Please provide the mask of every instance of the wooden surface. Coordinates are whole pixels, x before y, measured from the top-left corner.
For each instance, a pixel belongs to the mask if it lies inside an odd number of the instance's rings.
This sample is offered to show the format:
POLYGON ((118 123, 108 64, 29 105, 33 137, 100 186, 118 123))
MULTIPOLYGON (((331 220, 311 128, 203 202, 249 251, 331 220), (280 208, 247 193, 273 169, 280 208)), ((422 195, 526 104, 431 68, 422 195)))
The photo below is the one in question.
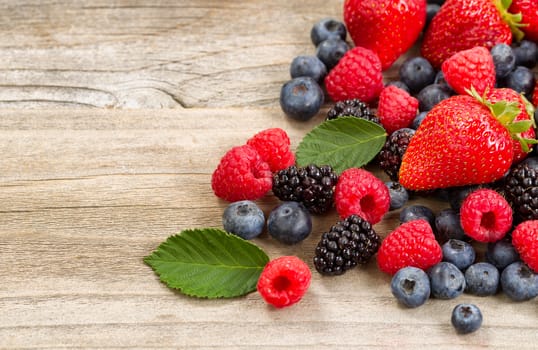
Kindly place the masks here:
MULTIPOLYGON (((450 301, 430 300, 420 308, 409 310, 399 306, 389 291, 390 277, 379 272, 374 262, 338 277, 322 278, 314 269, 311 288, 300 303, 280 311, 266 305, 257 293, 230 300, 198 300, 168 289, 142 260, 170 235, 187 228, 221 226, 221 214, 227 203, 214 198, 209 185, 211 173, 226 149, 242 143, 256 132, 269 127, 281 127, 289 133, 294 149, 305 133, 324 119, 322 113, 306 124, 288 120, 278 108, 278 91, 288 76, 288 64, 295 55, 313 53, 308 33, 312 23, 326 16, 341 18, 341 1, 153 1, 151 5, 141 1, 23 1, 0 1, 0 282, 0 349, 142 348, 227 349, 314 349, 430 348, 447 349, 465 346, 471 348, 538 348, 538 300, 515 304, 502 295, 484 298, 465 295, 450 301), (451 308, 463 301, 477 302, 484 314, 483 328, 471 335, 457 337, 450 323, 451 308)), ((313 251, 321 233, 337 220, 336 212, 315 219, 313 234, 297 246, 283 246, 265 235, 255 240, 272 258, 293 253, 312 265, 313 251)), ((398 212, 391 212, 374 228, 383 236, 398 225, 398 212)), ((258 201, 266 214, 278 203, 273 196, 258 201)), ((440 201, 419 199, 414 202, 429 204, 437 211, 448 205, 440 201)), ((388 80, 395 76, 395 68, 385 73, 388 80)))

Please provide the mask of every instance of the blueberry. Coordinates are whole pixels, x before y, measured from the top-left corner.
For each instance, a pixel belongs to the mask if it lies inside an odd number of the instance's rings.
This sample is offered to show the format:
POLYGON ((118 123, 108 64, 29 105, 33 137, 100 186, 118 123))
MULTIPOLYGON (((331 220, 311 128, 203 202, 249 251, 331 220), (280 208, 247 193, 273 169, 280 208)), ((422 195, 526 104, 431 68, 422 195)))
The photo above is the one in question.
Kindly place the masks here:
POLYGON ((500 281, 503 292, 511 299, 515 301, 524 301, 532 299, 538 296, 538 275, 524 263, 519 261, 509 265, 502 271, 500 281))
POLYGON ((428 5, 429 4, 433 4, 442 5, 444 4, 445 0, 427 0, 428 5))
POLYGON ((438 13, 440 9, 440 5, 438 4, 432 4, 428 3, 426 9, 426 21, 424 26, 424 30, 426 30, 434 16, 438 13))
POLYGON ((495 70, 497 79, 505 78, 508 74, 514 70, 516 65, 516 58, 514 53, 511 47, 505 43, 500 43, 492 47, 491 52, 492 57, 494 62, 495 70))
POLYGON ((417 115, 412 122, 411 127, 413 129, 417 130, 427 114, 426 110, 425 112, 421 112, 417 114, 417 115))
POLYGON ((338 38, 342 40, 346 40, 347 31, 345 25, 341 22, 337 20, 329 18, 325 18, 314 24, 311 30, 310 35, 312 42, 314 46, 318 46, 321 42, 326 40, 330 38, 338 38))
POLYGON ((397 182, 389 181, 384 183, 389 190, 390 200, 390 205, 389 209, 392 210, 398 209, 402 207, 408 202, 409 196, 407 190, 400 184, 397 182))
POLYGON ((463 293, 465 289, 465 278, 463 274, 454 264, 447 262, 441 262, 431 267, 427 272, 429 277, 432 296, 439 299, 452 299, 457 297, 463 293))
POLYGON ((476 305, 472 304, 458 304, 453 310, 451 318, 451 323, 458 333, 465 334, 471 333, 476 331, 480 328, 482 324, 483 318, 482 314, 480 310, 476 305))
POLYGON ((498 269, 502 271, 504 268, 512 263, 520 260, 519 255, 515 248, 512 244, 511 241, 503 239, 493 243, 488 243, 487 248, 485 255, 486 261, 491 263, 498 269))
POLYGON ((396 80, 388 82, 385 86, 395 86, 409 93, 410 93, 410 89, 409 88, 405 83, 400 80, 396 80))
POLYGON ((349 46, 345 41, 338 38, 330 38, 323 41, 317 46, 316 55, 325 65, 328 70, 332 69, 339 61, 350 48, 349 46))
POLYGON ((391 291, 395 298, 404 305, 410 308, 415 308, 425 303, 428 299, 430 295, 430 283, 427 274, 421 269, 414 267, 406 267, 401 269, 392 277, 391 284, 391 291))
POLYGON ((306 121, 310 119, 318 113, 324 101, 324 95, 323 91, 317 82, 313 79, 309 77, 299 77, 286 82, 282 87, 280 95, 280 104, 282 109, 288 117, 302 121, 306 121))
POLYGON ((449 207, 440 211, 435 218, 435 232, 437 233, 437 237, 439 241, 443 242, 451 239, 462 240, 466 238, 466 236, 461 225, 459 213, 449 207))
POLYGON ((430 84, 425 87, 418 93, 417 98, 419 102, 419 111, 428 111, 430 110, 441 101, 450 97, 451 95, 451 91, 446 85, 440 84, 430 84))
POLYGON ((506 87, 511 88, 519 93, 524 93, 526 97, 531 97, 535 86, 535 79, 533 71, 526 67, 522 66, 517 66, 506 78, 504 82, 506 87))
POLYGON ((515 57, 515 61, 517 66, 524 66, 531 69, 535 67, 537 63, 538 51, 538 45, 532 41, 526 40, 522 40, 519 44, 513 48, 513 50, 515 57))
POLYGON ((479 296, 490 296, 496 294, 499 288, 500 274, 496 267, 486 262, 478 262, 468 267, 465 272, 466 287, 465 291, 468 293, 479 296))
POLYGON ((321 60, 315 56, 302 55, 294 58, 290 66, 290 74, 292 78, 303 77, 309 77, 320 83, 322 82, 327 73, 327 69, 321 60))
POLYGON ((454 187, 449 189, 448 195, 450 207, 457 212, 459 212, 462 203, 467 196, 472 192, 479 188, 479 185, 467 185, 469 186, 454 187))
POLYGON ((419 56, 415 56, 404 61, 400 67, 399 72, 400 80, 407 85, 412 93, 418 92, 434 81, 436 73, 429 61, 423 57, 419 56))
POLYGON ((472 245, 466 242, 459 240, 455 239, 451 239, 442 245, 443 260, 452 263, 459 269, 463 271, 470 266, 474 262, 476 257, 476 253, 472 245))
POLYGON ((302 203, 290 201, 281 203, 270 212, 267 222, 267 228, 270 235, 277 240, 286 244, 295 244, 305 239, 312 232, 312 218, 307 208, 302 203))
POLYGON ((265 223, 265 217, 263 211, 254 202, 247 200, 230 203, 224 211, 222 219, 223 227, 225 231, 235 234, 247 240, 255 238, 262 233, 265 223))
POLYGON ((435 220, 435 215, 431 209, 425 206, 421 205, 411 205, 401 210, 399 218, 401 223, 403 223, 414 220, 419 219, 423 219, 429 222, 433 229, 435 220))

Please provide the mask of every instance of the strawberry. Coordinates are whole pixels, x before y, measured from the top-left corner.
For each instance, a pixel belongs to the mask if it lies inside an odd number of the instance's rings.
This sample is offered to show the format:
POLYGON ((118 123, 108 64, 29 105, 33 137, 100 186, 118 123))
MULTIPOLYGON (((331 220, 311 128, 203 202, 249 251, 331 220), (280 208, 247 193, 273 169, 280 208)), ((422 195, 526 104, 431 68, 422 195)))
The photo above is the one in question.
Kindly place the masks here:
POLYGON ((418 111, 419 102, 416 98, 412 96, 406 91, 393 85, 389 85, 381 91, 379 98, 377 113, 381 123, 389 135, 398 129, 409 127, 416 116, 418 111))
POLYGON ((532 125, 531 121, 513 121, 521 112, 516 103, 503 101, 493 104, 481 97, 473 90, 471 95, 456 95, 442 101, 430 110, 411 140, 402 159, 399 175, 400 183, 406 188, 412 190, 424 190, 493 182, 503 176, 512 164, 514 153, 512 137, 518 138, 525 144, 532 141, 522 139, 519 134, 525 131, 532 125))
POLYGON ((425 33, 421 47, 421 54, 437 69, 448 58, 458 52, 478 46, 483 46, 490 49, 496 44, 501 43, 511 44, 513 39, 513 33, 518 41, 523 37, 523 32, 519 29, 521 16, 511 14, 507 12, 506 0, 446 0, 430 23, 425 33))
POLYGON ((367 48, 375 52, 380 58, 383 70, 389 68, 399 56, 408 50, 415 42, 419 36, 425 24, 426 16, 426 0, 420 0, 345 0, 343 11, 343 17, 349 33, 355 45, 367 48))
POLYGON ((509 12, 513 14, 521 13, 521 23, 526 25, 521 27, 521 31, 523 31, 526 39, 533 41, 538 43, 538 2, 535 0, 513 0, 511 5, 509 8, 509 12))

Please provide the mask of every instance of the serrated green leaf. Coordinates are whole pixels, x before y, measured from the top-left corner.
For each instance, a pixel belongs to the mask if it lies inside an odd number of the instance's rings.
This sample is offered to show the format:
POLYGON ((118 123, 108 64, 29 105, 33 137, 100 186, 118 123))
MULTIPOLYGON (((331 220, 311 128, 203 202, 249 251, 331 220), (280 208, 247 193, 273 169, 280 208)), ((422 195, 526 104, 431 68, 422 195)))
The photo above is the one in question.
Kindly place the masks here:
POLYGON ((383 127, 373 122, 361 118, 351 117, 340 117, 335 119, 326 121, 322 123, 310 131, 301 141, 296 151, 296 158, 298 166, 305 166, 309 164, 324 165, 331 165, 338 174, 349 168, 363 166, 373 159, 381 149, 385 142, 387 134, 383 127))
POLYGON ((186 295, 203 298, 229 298, 244 295, 255 290, 258 279, 269 258, 263 250, 254 244, 218 228, 184 230, 178 234, 171 236, 164 242, 150 255, 144 258, 144 262, 153 268, 162 281, 171 288, 178 289, 186 295))

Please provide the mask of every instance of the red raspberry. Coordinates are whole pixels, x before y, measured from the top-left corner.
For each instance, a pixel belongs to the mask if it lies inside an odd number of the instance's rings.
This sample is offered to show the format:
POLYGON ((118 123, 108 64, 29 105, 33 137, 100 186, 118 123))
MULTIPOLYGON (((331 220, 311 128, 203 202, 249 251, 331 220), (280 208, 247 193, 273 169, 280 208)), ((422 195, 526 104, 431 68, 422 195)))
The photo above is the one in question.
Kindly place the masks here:
POLYGON ((330 70, 324 81, 327 92, 331 99, 336 102, 355 98, 367 103, 372 101, 379 96, 379 94, 383 88, 383 80, 381 63, 377 55, 370 50, 362 47, 356 47, 347 51, 334 68, 330 70))
POLYGON ((248 140, 247 144, 255 148, 260 155, 262 159, 268 163, 272 172, 276 172, 283 169, 287 168, 295 163, 295 156, 290 147, 290 140, 286 132, 280 128, 270 128, 259 132, 248 140))
POLYGON ((278 308, 289 306, 299 301, 306 292, 309 287, 311 279, 311 272, 307 264, 296 256, 282 256, 271 261, 265 266, 259 278, 257 285, 257 289, 266 302, 278 308))
POLYGON ((361 168, 350 168, 342 172, 335 187, 335 204, 337 211, 342 219, 344 219, 353 214, 358 215, 372 224, 377 224, 388 210, 390 205, 390 195, 387 186, 381 180, 371 173, 361 168))
POLYGON ((532 269, 538 274, 538 220, 529 220, 523 222, 516 226, 516 227, 512 233, 512 243, 520 255, 521 259, 532 269))
POLYGON ((425 270, 438 263, 442 260, 442 248, 436 240, 430 224, 425 220, 419 219, 406 222, 402 224, 389 234, 382 242, 378 252, 377 259, 379 268, 384 272, 392 275, 402 268, 411 266, 425 270))
POLYGON ((460 221, 465 234, 479 242, 495 242, 503 238, 510 229, 512 225, 512 209, 509 204, 503 196, 494 190, 484 188, 476 190, 468 195, 463 202, 460 209, 460 221))
POLYGON ((494 88, 496 80, 495 69, 493 59, 489 50, 484 47, 478 46, 471 49, 461 51, 456 53, 444 61, 441 67, 442 71, 447 82, 458 94, 466 94, 466 89, 470 89, 472 85, 481 96, 486 90, 490 90, 494 88))
POLYGON ((383 126, 389 135, 393 132, 399 129, 410 126, 417 114, 419 103, 417 99, 404 90, 393 85, 391 85, 384 88, 379 95, 377 114, 383 126))
POLYGON ((219 164, 212 175, 211 184, 213 190, 216 196, 220 198, 231 202, 241 200, 255 200, 264 196, 272 187, 272 174, 268 164, 262 160, 260 156, 254 148, 248 145, 244 145, 231 148, 222 158, 219 164))
POLYGON ((535 108, 538 108, 538 79, 535 84, 535 86, 533 92, 532 103, 535 108))

